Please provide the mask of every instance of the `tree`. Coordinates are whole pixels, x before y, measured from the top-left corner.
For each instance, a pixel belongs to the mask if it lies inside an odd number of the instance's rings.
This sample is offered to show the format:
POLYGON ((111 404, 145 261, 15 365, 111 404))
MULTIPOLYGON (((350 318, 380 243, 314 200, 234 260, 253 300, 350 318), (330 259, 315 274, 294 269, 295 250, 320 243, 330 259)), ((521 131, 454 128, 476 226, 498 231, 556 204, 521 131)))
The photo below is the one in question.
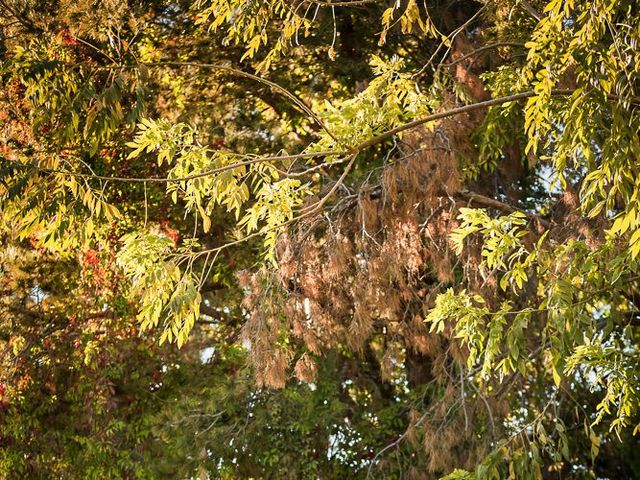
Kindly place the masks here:
POLYGON ((0 307, 1 467, 9 478, 182 478, 211 476, 225 478, 629 478, 639 469, 634 454, 640 422, 637 292, 640 254, 638 45, 640 14, 635 1, 401 1, 166 0, 115 2, 0 0, 2 73, 0 228, 4 298, 0 307))

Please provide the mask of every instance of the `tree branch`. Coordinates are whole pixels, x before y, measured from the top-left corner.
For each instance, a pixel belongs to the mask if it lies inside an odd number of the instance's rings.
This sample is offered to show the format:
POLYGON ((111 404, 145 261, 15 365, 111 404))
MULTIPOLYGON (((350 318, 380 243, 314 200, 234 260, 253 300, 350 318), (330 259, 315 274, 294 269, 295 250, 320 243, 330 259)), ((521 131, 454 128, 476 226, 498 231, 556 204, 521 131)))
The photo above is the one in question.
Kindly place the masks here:
MULTIPOLYGON (((430 122, 477 110, 532 97, 537 94, 533 91, 528 91, 470 104, 432 114, 386 131, 365 141, 346 151, 342 150, 332 150, 320 152, 313 152, 279 156, 258 157, 231 164, 192 175, 178 178, 156 177, 118 177, 104 176, 61 170, 49 169, 36 167, 39 171, 64 174, 78 177, 96 179, 108 181, 131 182, 147 182, 168 183, 185 181, 199 178, 218 173, 241 166, 255 163, 300 158, 310 158, 326 156, 339 156, 360 153, 377 144, 392 138, 399 133, 409 130, 430 122)), ((570 89, 559 89, 551 91, 553 96, 571 95, 574 91, 570 89)), ((618 98, 613 95, 609 98, 618 98)), ((240 154, 231 154, 240 156, 240 154)))
MULTIPOLYGON (((495 209, 509 214, 521 211, 506 203, 469 191, 461 191, 456 194, 459 197, 477 205, 495 209)), ((548 229, 551 225, 550 222, 535 214, 527 214, 533 218, 543 226, 548 229)))

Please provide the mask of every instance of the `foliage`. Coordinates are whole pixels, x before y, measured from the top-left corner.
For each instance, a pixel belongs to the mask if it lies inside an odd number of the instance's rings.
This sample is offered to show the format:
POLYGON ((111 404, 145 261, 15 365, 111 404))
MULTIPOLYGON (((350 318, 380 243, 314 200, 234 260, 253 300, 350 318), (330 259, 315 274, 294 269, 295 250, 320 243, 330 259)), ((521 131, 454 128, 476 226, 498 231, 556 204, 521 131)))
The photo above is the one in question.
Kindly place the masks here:
POLYGON ((4 478, 434 478, 461 479, 536 478, 631 478, 640 468, 636 455, 640 427, 639 315, 637 293, 640 282, 640 80, 640 13, 634 0, 346 1, 268 0, 34 1, 0 0, 0 470, 4 478))

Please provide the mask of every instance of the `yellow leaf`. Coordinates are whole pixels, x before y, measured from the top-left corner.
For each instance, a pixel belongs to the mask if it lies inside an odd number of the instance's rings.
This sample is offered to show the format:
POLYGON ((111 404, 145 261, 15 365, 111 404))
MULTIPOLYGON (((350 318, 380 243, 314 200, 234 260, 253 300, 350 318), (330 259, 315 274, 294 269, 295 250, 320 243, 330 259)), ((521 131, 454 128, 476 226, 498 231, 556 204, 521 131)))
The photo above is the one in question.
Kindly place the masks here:
POLYGON ((557 370, 555 364, 552 368, 552 373, 554 382, 557 387, 559 387, 562 379, 561 376, 557 370))

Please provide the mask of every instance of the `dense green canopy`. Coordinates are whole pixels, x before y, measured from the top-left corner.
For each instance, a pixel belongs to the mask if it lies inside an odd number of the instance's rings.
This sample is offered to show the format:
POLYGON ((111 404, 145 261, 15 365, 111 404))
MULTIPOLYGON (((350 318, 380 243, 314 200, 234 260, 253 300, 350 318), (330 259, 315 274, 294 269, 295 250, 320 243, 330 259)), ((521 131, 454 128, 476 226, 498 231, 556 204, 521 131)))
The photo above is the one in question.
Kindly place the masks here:
POLYGON ((640 468, 640 302, 640 6, 636 0, 102 0, 0 0, 0 479, 370 478, 421 479, 637 478, 640 468))

